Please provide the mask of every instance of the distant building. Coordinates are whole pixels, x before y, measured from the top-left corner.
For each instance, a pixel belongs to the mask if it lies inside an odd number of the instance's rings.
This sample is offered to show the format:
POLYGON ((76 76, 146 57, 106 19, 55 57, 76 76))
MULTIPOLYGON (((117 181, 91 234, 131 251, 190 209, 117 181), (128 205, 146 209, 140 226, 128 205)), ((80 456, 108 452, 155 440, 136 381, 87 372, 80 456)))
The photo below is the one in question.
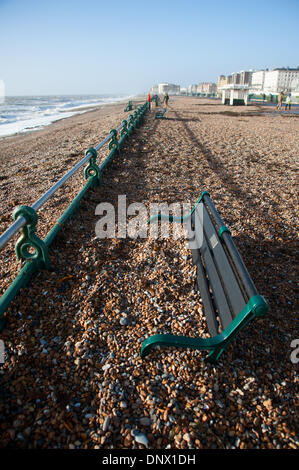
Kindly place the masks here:
POLYGON ((274 93, 275 95, 281 91, 285 93, 290 92, 297 92, 299 89, 299 69, 288 69, 279 68, 268 71, 265 71, 265 76, 264 81, 263 92, 266 94, 274 93))
POLYGON ((159 94, 159 85, 153 85, 150 90, 150 94, 153 95, 159 94))
POLYGON ((240 83, 240 73, 234 73, 236 72, 232 73, 232 84, 237 85, 241 84, 240 83))
POLYGON ((240 77, 240 84, 243 85, 248 85, 250 86, 251 84, 253 71, 251 70, 247 71, 242 71, 239 73, 240 77))
POLYGON ((217 92, 218 96, 221 96, 222 94, 221 90, 223 86, 230 85, 250 85, 251 83, 253 71, 249 70, 250 71, 245 71, 235 72, 230 75, 226 76, 221 74, 218 78, 217 88, 217 92))
POLYGON ((228 84, 228 77, 224 75, 220 75, 218 78, 217 87, 217 93, 218 97, 221 97, 222 95, 222 91, 219 89, 228 84))
POLYGON ((197 89, 198 91, 198 85, 196 84, 191 84, 193 85, 189 85, 187 88, 187 93, 190 94, 196 94, 198 93, 197 89))
POLYGON ((291 89, 291 94, 295 95, 299 95, 299 73, 295 78, 291 79, 291 84, 290 91, 291 89))
POLYGON ((151 94, 163 94, 167 93, 172 95, 181 93, 180 92, 180 86, 178 85, 167 83, 159 83, 161 84, 153 85, 150 91, 151 94))
POLYGON ((229 82, 227 82, 227 77, 224 75, 220 75, 218 78, 217 87, 220 87, 225 85, 229 82))
POLYGON ((252 74, 250 89, 250 92, 258 94, 258 93, 262 93, 264 89, 265 74, 266 72, 265 70, 262 70, 258 71, 254 71, 252 74))
POLYGON ((250 93, 261 94, 267 95, 272 94, 276 95, 281 91, 285 93, 299 94, 299 68, 295 69, 278 68, 271 70, 262 70, 253 72, 252 76, 252 80, 250 88, 250 93))
POLYGON ((206 94, 206 95, 211 94, 215 94, 217 91, 217 87, 216 83, 210 82, 202 82, 197 85, 197 93, 206 94))

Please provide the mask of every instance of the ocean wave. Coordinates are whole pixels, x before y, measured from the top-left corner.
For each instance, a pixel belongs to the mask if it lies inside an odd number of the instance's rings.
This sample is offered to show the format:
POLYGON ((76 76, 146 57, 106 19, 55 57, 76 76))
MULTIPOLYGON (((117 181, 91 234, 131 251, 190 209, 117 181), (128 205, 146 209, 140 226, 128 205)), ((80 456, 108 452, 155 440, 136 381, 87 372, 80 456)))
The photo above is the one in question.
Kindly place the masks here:
POLYGON ((52 122, 72 116, 76 114, 85 112, 94 107, 130 99, 133 96, 122 96, 118 95, 104 96, 79 96, 56 96, 46 97, 42 96, 32 97, 7 97, 4 103, 0 105, 0 137, 11 135, 17 133, 26 132, 39 129, 52 123, 52 122))

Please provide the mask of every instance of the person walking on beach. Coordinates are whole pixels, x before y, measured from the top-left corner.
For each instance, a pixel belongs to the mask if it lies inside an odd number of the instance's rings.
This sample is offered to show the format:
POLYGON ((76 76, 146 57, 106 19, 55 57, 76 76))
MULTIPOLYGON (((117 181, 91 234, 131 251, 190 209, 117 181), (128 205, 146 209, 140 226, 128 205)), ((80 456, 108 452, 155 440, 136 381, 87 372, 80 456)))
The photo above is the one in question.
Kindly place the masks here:
POLYGON ((166 106, 168 105, 169 97, 168 93, 166 92, 164 96, 163 102, 165 102, 166 106))
POLYGON ((283 96, 283 92, 280 91, 278 95, 278 100, 277 109, 280 110, 281 110, 282 106, 283 98, 284 94, 283 96))
POLYGON ((147 97, 148 104, 148 108, 150 112, 151 109, 151 97, 149 92, 148 95, 148 99, 147 97))
POLYGON ((289 109, 290 111, 291 107, 291 96, 290 92, 287 96, 285 106, 285 110, 289 109))

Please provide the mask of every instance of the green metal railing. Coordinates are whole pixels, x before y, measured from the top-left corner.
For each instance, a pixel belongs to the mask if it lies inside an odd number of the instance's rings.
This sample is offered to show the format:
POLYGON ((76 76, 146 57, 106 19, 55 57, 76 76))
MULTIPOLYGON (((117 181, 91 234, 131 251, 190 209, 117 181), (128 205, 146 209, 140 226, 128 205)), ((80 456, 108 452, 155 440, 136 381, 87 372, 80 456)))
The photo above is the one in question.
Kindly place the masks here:
POLYGON ((23 231, 16 243, 15 248, 17 259, 25 261, 25 264, 16 277, 3 294, 0 300, 0 332, 5 324, 6 320, 3 316, 9 304, 15 297, 21 288, 27 285, 32 275, 40 269, 51 269, 48 250, 55 237, 65 223, 73 214, 78 207, 81 200, 90 187, 101 185, 103 172, 120 151, 120 149, 135 128, 139 126, 142 118, 148 108, 148 104, 145 103, 140 106, 125 120, 116 129, 112 129, 107 137, 94 148, 88 148, 83 159, 79 162, 34 203, 31 207, 24 205, 16 207, 13 213, 14 222, 0 237, 0 248, 4 247, 19 230, 23 231), (38 219, 37 211, 68 179, 82 167, 86 163, 88 164, 84 169, 84 176, 86 183, 66 209, 46 236, 42 241, 36 234, 36 227, 38 219), (100 165, 96 164, 97 151, 108 142, 109 153, 100 165), (120 132, 120 136, 118 139, 118 132, 120 132))
POLYGON ((129 100, 129 101, 126 106, 125 105, 124 112, 125 112, 133 110, 133 104, 131 100, 129 100))

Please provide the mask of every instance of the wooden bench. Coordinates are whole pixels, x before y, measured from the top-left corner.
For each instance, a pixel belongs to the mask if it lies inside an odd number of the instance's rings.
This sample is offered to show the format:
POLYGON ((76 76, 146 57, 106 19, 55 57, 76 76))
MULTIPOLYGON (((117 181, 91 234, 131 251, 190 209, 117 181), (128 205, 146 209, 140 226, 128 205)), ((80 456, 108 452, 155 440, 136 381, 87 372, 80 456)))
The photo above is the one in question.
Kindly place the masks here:
POLYGON ((158 334, 150 337, 143 341, 140 353, 142 357, 146 356, 154 346, 172 346, 210 351, 208 357, 209 362, 216 363, 223 352, 243 327, 254 318, 262 316, 267 312, 268 306, 263 297, 259 295, 227 228, 224 224, 213 203, 208 193, 204 191, 188 216, 177 219, 173 216, 167 217, 159 214, 150 218, 149 223, 155 219, 176 222, 185 222, 189 220, 190 225, 195 237, 191 249, 193 262, 197 267, 197 277, 196 281, 201 297, 210 337, 206 338, 198 338, 165 334, 158 334))
POLYGON ((155 117, 155 119, 164 118, 164 114, 165 114, 167 109, 165 108, 156 108, 155 117))

